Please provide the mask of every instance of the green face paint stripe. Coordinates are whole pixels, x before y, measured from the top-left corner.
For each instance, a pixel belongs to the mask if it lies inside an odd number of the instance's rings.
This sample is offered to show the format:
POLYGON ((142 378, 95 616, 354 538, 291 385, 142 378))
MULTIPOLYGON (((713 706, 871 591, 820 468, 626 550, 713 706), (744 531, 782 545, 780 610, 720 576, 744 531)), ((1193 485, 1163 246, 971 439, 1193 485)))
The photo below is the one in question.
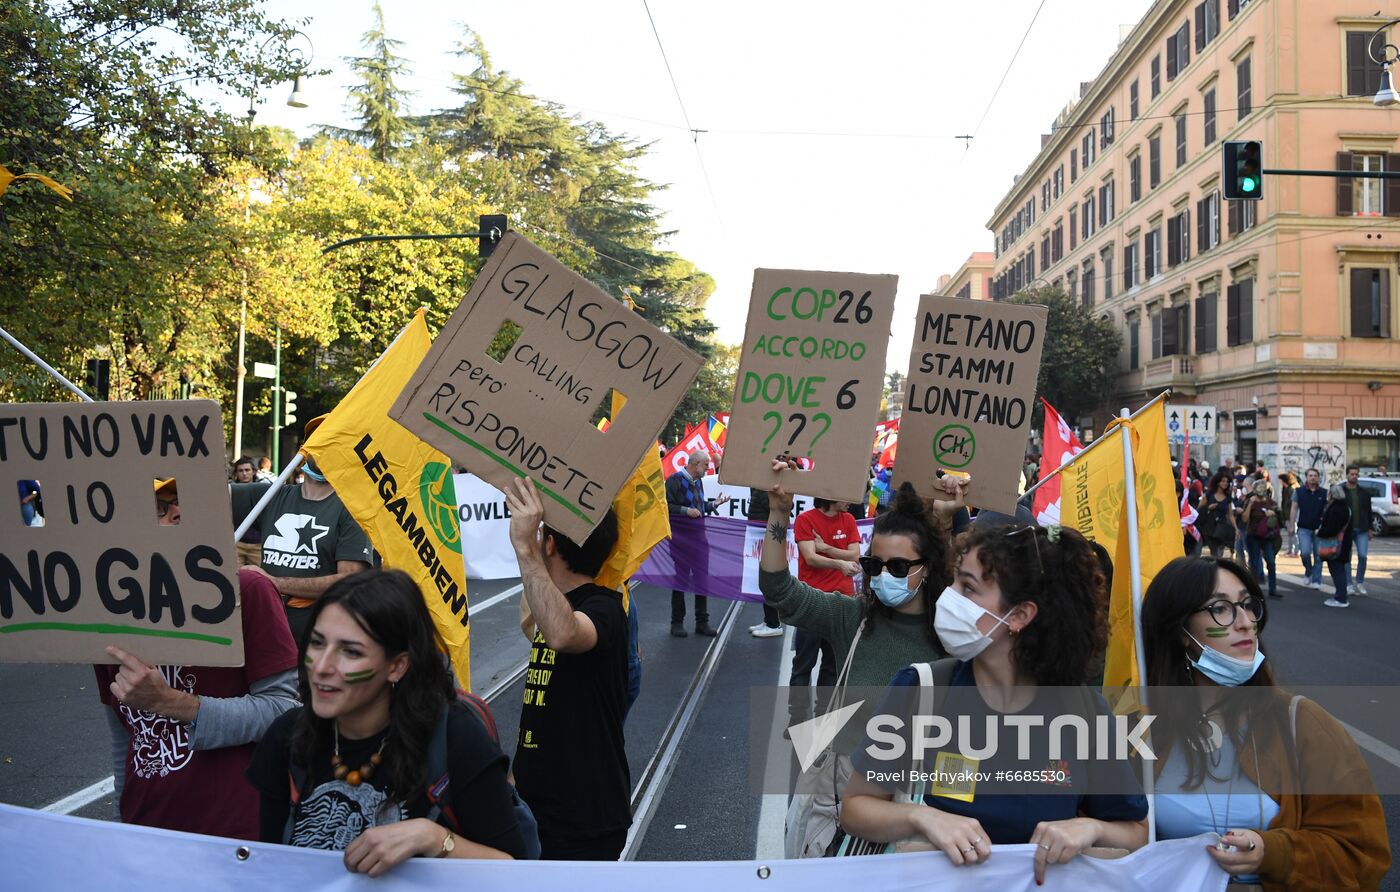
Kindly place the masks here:
POLYGON ((1205 633, 1207 637, 1214 638, 1222 638, 1229 637, 1230 631, 1227 627, 1218 627, 1216 628, 1208 628, 1205 633))
POLYGON ((376 670, 370 669, 344 673, 345 680, 349 683, 362 683, 367 681, 374 677, 376 670))
POLYGON ((303 664, 308 668, 312 667, 314 662, 312 657, 309 654, 304 657, 303 664))
POLYGON ((16 624, 0 627, 0 634, 36 631, 59 631, 79 633, 140 635, 147 636, 198 641, 225 646, 232 646, 232 638, 197 633, 104 623, 82 624, 58 622, 32 622, 16 624))

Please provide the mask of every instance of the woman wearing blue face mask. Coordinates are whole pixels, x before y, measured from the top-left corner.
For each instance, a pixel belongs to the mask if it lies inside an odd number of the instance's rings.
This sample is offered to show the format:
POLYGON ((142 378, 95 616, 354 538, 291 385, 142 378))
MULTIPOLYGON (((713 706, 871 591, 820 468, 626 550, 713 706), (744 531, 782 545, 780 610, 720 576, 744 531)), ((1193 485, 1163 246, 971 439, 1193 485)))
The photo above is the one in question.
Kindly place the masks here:
MULTIPOLYGON (((1109 712, 1102 697, 1084 686, 1106 641, 1105 578, 1090 543, 1075 531, 1029 526, 978 527, 975 523, 957 564, 956 581, 937 597, 934 626, 943 646, 958 662, 947 668, 946 684, 936 686, 934 714, 974 729, 1026 722, 1026 738, 999 732, 1000 744, 973 758, 968 751, 989 742, 980 731, 921 748, 922 771, 955 778, 947 783, 935 780, 909 802, 894 802, 894 792, 907 790, 907 784, 873 781, 909 764, 879 761, 876 745, 867 739, 853 755, 854 773, 841 817, 846 830, 872 843, 888 843, 922 836, 957 866, 981 864, 991 857, 994 845, 1035 843, 1034 878, 1042 883, 1048 866, 1066 862, 1093 846, 1134 850, 1147 842, 1146 806, 1128 762, 1088 758, 1089 754, 1050 747, 1050 718, 1072 712, 1094 722, 1109 712), (1028 773, 1034 776, 1029 784, 1014 779, 1028 773)), ((920 677, 911 666, 896 675, 877 714, 912 715, 920 677)), ((907 719, 900 730, 906 754, 913 748, 907 719)))
POLYGON ((1376 889, 1390 862, 1384 815, 1364 761, 1346 729, 1313 701, 1278 690, 1259 642, 1268 617, 1263 596, 1255 577, 1234 561, 1210 558, 1178 558, 1159 571, 1144 596, 1142 622, 1150 707, 1157 716, 1150 741, 1157 758, 1156 828, 1160 839, 1182 838, 1213 831, 1221 836, 1221 845, 1207 849, 1221 867, 1244 882, 1262 883, 1264 890, 1376 889))

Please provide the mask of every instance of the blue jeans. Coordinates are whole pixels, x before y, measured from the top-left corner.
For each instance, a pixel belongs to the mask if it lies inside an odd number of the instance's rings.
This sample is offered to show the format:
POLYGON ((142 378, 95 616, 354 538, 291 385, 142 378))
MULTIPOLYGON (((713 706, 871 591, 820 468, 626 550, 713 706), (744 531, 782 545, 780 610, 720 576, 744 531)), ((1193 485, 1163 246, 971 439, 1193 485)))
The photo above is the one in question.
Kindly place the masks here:
POLYGON ((1346 562, 1346 582, 1349 589, 1352 584, 1363 584, 1365 579, 1370 531, 1357 529, 1350 532, 1357 560, 1355 574, 1353 578, 1350 560, 1346 562))
POLYGON ((23 522, 25 526, 30 526, 35 518, 36 513, 33 501, 21 503, 21 509, 23 522))
POLYGON ((1276 550, 1272 539, 1263 539, 1250 535, 1245 535, 1245 542, 1250 569, 1256 580, 1263 582, 1265 564, 1267 567, 1267 590, 1270 595, 1277 593, 1276 564, 1275 560, 1276 550))
POLYGON ((1304 528, 1300 526, 1297 531, 1300 554, 1304 570, 1305 581, 1317 582, 1320 586, 1323 568, 1318 551, 1316 530, 1304 528))

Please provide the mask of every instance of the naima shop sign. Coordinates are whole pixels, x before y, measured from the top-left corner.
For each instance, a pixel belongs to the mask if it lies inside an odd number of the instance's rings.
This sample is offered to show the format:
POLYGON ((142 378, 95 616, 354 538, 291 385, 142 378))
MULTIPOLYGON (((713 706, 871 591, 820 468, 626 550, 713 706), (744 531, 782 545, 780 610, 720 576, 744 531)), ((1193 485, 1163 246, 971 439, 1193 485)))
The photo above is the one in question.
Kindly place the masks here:
POLYGON ((1178 404, 1168 403, 1165 408, 1168 440, 1171 445, 1182 445, 1185 441, 1188 431, 1191 445, 1214 445, 1217 422, 1216 407, 1212 405, 1178 404))

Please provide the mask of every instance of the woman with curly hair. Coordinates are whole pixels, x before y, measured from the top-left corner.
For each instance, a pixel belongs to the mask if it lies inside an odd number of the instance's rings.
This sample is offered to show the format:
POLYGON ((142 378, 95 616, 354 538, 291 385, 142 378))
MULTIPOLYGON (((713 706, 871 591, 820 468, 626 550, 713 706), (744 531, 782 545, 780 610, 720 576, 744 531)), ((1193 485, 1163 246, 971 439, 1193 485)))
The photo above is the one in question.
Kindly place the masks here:
POLYGON ((1159 571, 1145 594, 1141 621, 1151 708, 1157 714, 1151 737, 1157 776, 1155 822, 1159 839, 1177 839, 1214 831, 1222 843, 1206 849, 1217 864, 1243 882, 1261 883, 1265 890, 1376 890, 1391 861, 1384 815, 1365 761, 1344 726, 1313 701, 1277 689, 1260 641, 1269 616, 1258 581, 1235 561, 1213 558, 1178 558, 1159 571))
MULTIPOLYGON (((969 717, 968 726, 978 730, 993 720, 1018 714, 1048 716, 1073 711, 1090 720, 1109 714, 1104 698, 1084 685, 1106 643, 1104 577, 1090 543, 1075 531, 1031 526, 973 528, 959 559, 955 580, 937 599, 935 626, 941 642, 954 660, 937 715, 969 717)), ((944 789, 937 780, 914 803, 893 802, 893 785, 878 785, 867 778, 894 767, 871 756, 878 748, 868 742, 857 751, 841 823, 848 831, 877 844, 920 836, 945 853, 955 866, 985 862, 997 844, 1037 844, 1034 879, 1042 883, 1047 864, 1065 863, 1092 846, 1135 849, 1147 843, 1147 800, 1139 793, 1093 793, 1089 790, 1136 790, 1132 769, 1126 762, 1068 758, 1051 763, 1047 727, 1029 726, 1030 760, 1023 759, 1021 737, 1014 747, 1004 741, 977 765, 969 765, 956 740, 936 753, 923 753, 924 770, 941 773, 952 765, 981 774, 973 791, 957 785, 944 789), (1013 784, 992 780, 998 771, 1021 771, 1055 764, 1049 783, 1013 784)), ((918 690, 919 676, 912 666, 895 676, 879 714, 913 714, 907 703, 918 690)))
POLYGON ((347 869, 376 877, 410 857, 525 858, 526 849, 507 776, 508 762, 478 717, 455 699, 451 677, 420 590, 403 571, 367 570, 338 581, 310 609, 308 630, 300 642, 302 707, 283 713, 261 741, 246 775, 261 794, 260 835, 263 841, 343 851, 347 869), (438 778, 429 778, 430 748, 445 743, 446 790, 438 778))

